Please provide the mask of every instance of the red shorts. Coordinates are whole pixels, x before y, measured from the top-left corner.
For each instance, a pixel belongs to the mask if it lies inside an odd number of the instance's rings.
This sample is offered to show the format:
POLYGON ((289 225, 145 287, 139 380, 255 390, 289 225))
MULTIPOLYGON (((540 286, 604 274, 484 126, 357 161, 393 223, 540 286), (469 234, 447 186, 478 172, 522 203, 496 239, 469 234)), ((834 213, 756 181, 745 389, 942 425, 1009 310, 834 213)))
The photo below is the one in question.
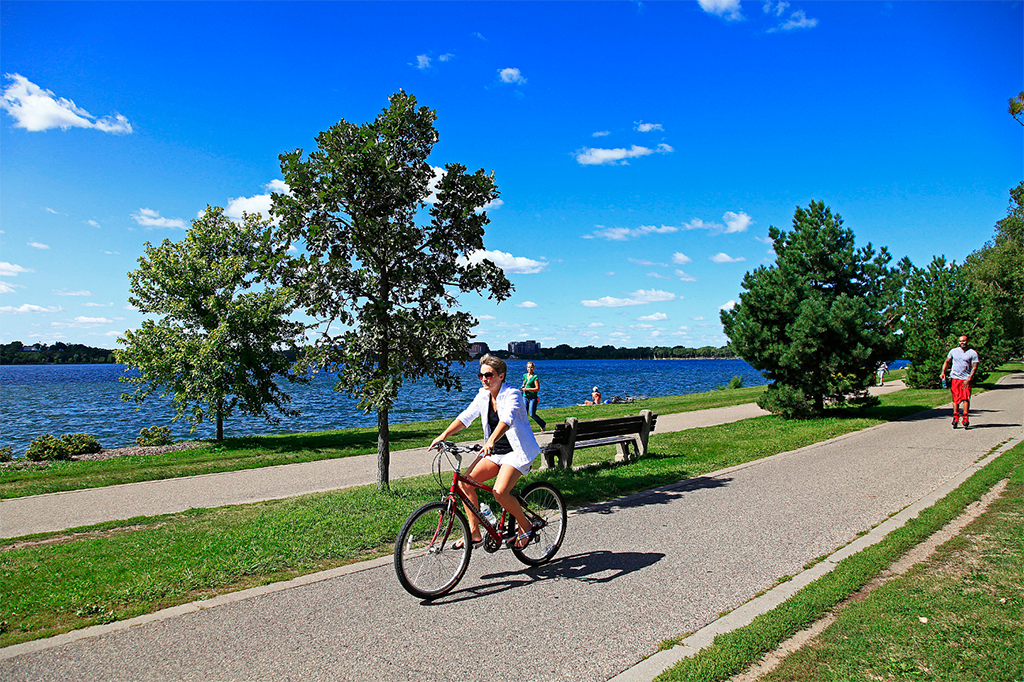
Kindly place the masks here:
POLYGON ((952 399, 954 403, 959 403, 965 401, 969 401, 971 396, 971 385, 965 380, 953 378, 951 380, 951 387, 952 399))

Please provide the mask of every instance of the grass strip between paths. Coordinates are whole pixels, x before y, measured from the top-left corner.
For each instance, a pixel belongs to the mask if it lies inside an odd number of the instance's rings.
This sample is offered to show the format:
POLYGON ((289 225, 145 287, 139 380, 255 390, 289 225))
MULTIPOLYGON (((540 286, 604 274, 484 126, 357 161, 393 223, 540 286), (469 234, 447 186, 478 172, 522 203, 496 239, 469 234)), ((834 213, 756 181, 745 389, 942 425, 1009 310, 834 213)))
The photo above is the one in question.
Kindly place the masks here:
MULTIPOLYGON (((282 580, 390 553, 395 536, 406 516, 423 503, 438 498, 437 482, 428 475, 393 482, 391 494, 379 494, 373 485, 280 500, 117 521, 60 533, 42 534, 0 542, 0 647, 84 627, 121 620, 210 596, 282 580)), ((570 505, 583 505, 693 477, 831 438, 925 409, 946 400, 948 393, 940 391, 901 391, 883 396, 883 405, 865 412, 804 421, 787 421, 772 415, 718 426, 652 435, 649 456, 623 465, 607 462, 579 471, 547 470, 530 473, 529 480, 550 480, 562 490, 570 505)))
MULTIPOLYGON (((711 645, 692 657, 684 659, 656 678, 657 682, 722 682, 743 671, 788 638, 811 625, 878 575, 911 548, 925 540, 963 512, 967 505, 979 499, 1000 480, 1009 476, 1024 460, 1024 444, 1019 444, 978 471, 951 493, 878 543, 838 563, 833 571, 823 576, 771 611, 755 618, 749 625, 716 637, 711 645)), ((914 675, 898 674, 894 677, 867 678, 862 679, 940 679, 914 675)), ((1019 610, 1021 600, 1018 594, 1015 602, 1019 610)), ((804 679, 834 679, 830 677, 813 677, 804 679)), ((838 677, 845 680, 861 678, 838 677)))

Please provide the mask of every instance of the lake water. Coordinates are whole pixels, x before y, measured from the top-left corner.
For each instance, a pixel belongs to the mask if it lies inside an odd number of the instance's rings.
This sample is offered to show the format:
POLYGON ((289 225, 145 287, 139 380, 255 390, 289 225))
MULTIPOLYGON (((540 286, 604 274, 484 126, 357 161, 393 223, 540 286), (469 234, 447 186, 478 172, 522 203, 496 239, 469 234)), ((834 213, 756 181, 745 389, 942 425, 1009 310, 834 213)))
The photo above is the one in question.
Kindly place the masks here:
MULTIPOLYGON (((109 365, 34 365, 0 366, 0 445, 12 445, 16 453, 23 453, 33 439, 43 434, 90 433, 106 448, 132 445, 141 427, 169 426, 176 439, 213 437, 213 425, 203 424, 191 435, 186 421, 173 422, 169 399, 149 398, 137 412, 135 404, 121 401, 119 395, 128 387, 118 381, 124 367, 109 365)), ((616 395, 665 396, 705 392, 728 383, 733 376, 741 376, 746 387, 766 384, 761 375, 743 360, 575 360, 535 362, 541 379, 540 408, 578 404, 588 397, 596 384, 606 399, 616 395)), ((364 414, 351 398, 333 391, 334 378, 321 374, 306 386, 291 385, 292 404, 302 415, 272 424, 261 418, 239 415, 225 421, 225 436, 301 432, 376 425, 376 413, 364 414)), ((453 418, 466 406, 479 385, 476 362, 457 369, 463 381, 463 392, 442 392, 429 381, 406 384, 390 416, 391 423, 453 418)), ((509 361, 509 383, 519 388, 526 361, 509 361)))

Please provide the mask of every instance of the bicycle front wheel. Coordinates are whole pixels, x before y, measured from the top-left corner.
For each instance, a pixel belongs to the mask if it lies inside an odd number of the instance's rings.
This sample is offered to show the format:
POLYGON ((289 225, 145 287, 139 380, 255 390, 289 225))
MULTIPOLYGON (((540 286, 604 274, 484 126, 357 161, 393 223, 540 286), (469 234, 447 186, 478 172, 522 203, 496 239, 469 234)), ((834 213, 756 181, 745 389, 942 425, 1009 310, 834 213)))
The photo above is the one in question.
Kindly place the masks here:
POLYGON ((528 518, 532 520, 536 526, 538 521, 543 521, 543 526, 534 532, 534 536, 525 548, 512 548, 513 554, 522 562, 531 566, 540 565, 550 560, 557 552, 564 538, 567 518, 567 509, 561 494, 554 486, 546 482, 535 482, 525 487, 520 499, 521 503, 528 518))
POLYGON ((396 543, 394 557, 395 570, 400 583, 412 595, 425 599, 435 598, 449 592, 463 576, 468 566, 472 550, 472 545, 469 525, 463 513, 447 502, 433 502, 420 507, 407 519, 399 533, 396 543), (454 545, 461 539, 463 545, 457 549, 454 545))

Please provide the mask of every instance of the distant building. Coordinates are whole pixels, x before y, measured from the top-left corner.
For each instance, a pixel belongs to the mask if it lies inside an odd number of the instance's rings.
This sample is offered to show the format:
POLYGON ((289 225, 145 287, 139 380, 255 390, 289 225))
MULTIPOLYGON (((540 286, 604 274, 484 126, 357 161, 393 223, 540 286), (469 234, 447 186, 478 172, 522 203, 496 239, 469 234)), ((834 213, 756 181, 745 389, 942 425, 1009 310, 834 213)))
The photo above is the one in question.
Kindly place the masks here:
POLYGON ((529 340, 525 341, 511 342, 508 345, 508 352, 518 355, 533 355, 539 353, 541 349, 541 344, 533 340, 529 340))
POLYGON ((473 342, 468 346, 468 351, 471 358, 476 358, 490 352, 488 344, 484 342, 473 342))

